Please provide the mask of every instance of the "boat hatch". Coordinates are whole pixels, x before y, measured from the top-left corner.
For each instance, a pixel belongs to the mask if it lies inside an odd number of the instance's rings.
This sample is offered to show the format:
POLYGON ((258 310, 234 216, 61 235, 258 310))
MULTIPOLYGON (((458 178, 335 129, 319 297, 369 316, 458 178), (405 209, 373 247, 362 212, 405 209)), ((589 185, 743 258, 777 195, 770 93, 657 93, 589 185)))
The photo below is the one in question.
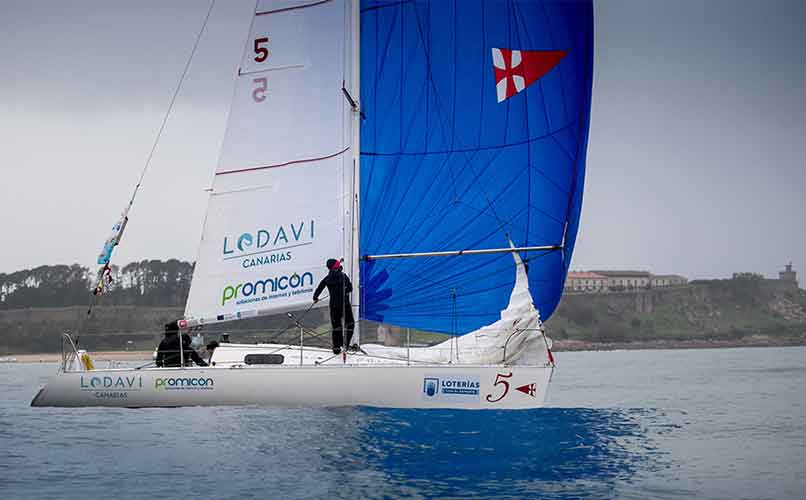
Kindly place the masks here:
POLYGON ((280 354, 250 354, 245 356, 244 361, 247 365, 282 364, 284 360, 284 356, 280 354))

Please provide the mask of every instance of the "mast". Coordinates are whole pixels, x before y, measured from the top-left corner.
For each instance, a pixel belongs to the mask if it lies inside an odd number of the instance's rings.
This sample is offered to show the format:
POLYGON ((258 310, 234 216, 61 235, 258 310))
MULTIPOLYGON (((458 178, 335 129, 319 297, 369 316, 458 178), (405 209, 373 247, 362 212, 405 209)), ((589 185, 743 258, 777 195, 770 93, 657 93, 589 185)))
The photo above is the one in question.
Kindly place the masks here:
POLYGON ((353 160, 353 237, 351 270, 355 286, 354 301, 353 306, 355 310, 353 315, 356 319, 354 338, 356 344, 361 344, 361 271, 360 267, 361 243, 360 233, 361 225, 361 94, 361 0, 351 0, 349 4, 351 10, 350 15, 351 67, 350 83, 351 93, 354 97, 358 106, 352 113, 353 136, 352 140, 353 160))
POLYGON ((360 97, 361 63, 361 46, 360 42, 361 24, 361 0, 348 0, 345 4, 345 28, 349 34, 345 44, 346 60, 344 92, 350 109, 345 127, 350 135, 349 140, 351 155, 345 158, 345 171, 349 173, 348 178, 351 184, 349 188, 350 198, 347 204, 347 213, 350 219, 344 226, 351 229, 347 239, 347 248, 350 253, 347 257, 349 275, 353 285, 352 303, 353 317, 357 319, 353 336, 353 343, 360 344, 361 337, 360 309, 361 304, 360 227, 361 172, 360 163, 361 152, 360 145, 361 115, 360 97))

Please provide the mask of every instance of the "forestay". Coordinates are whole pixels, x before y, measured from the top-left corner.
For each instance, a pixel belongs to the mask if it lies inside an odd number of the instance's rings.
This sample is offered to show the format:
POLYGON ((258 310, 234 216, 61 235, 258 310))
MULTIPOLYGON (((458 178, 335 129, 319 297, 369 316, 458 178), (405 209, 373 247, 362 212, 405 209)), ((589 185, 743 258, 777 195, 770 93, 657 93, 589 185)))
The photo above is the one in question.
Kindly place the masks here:
POLYGON ((346 256, 351 236, 351 198, 353 191, 353 160, 351 110, 342 93, 343 85, 351 86, 350 5, 342 0, 304 2, 265 1, 258 4, 241 61, 220 159, 216 170, 196 266, 185 312, 189 325, 300 309, 309 305, 314 287, 327 271, 324 266, 325 258, 346 256))
MULTIPOLYGON (((361 1, 361 103, 366 116, 361 128, 361 255, 369 255, 505 248, 510 237, 516 247, 557 246, 559 250, 523 252, 531 293, 543 319, 553 312, 561 295, 576 236, 582 199, 593 65, 593 18, 591 1, 507 1, 361 1)), ((362 261, 362 318, 398 325, 454 334, 466 333, 496 322, 508 302, 516 278, 511 254, 491 254, 362 261)))

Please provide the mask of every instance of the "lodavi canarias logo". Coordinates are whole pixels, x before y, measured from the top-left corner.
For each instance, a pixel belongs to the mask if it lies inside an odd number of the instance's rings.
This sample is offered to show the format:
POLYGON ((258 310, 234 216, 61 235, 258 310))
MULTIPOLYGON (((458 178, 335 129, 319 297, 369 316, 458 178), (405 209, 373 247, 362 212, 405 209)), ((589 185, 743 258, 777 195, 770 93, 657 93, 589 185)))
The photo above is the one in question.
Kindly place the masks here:
POLYGON ((254 231, 245 232, 237 236, 225 236, 223 242, 223 257, 228 258, 238 257, 246 254, 255 254, 275 251, 293 245, 312 242, 315 238, 315 220, 279 225, 274 228, 260 228, 254 231))

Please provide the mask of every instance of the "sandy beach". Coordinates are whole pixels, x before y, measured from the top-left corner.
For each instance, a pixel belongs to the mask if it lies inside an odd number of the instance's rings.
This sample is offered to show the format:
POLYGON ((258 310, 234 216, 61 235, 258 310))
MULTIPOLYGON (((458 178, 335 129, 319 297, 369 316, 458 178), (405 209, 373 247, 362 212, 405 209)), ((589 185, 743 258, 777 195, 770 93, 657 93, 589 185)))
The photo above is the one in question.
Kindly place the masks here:
MULTIPOLYGON (((146 361, 151 360, 153 351, 103 351, 99 352, 89 352, 94 362, 119 361, 146 361)), ((40 363, 61 362, 61 353, 40 353, 38 354, 12 354, 7 357, 15 358, 19 363, 40 363)))

